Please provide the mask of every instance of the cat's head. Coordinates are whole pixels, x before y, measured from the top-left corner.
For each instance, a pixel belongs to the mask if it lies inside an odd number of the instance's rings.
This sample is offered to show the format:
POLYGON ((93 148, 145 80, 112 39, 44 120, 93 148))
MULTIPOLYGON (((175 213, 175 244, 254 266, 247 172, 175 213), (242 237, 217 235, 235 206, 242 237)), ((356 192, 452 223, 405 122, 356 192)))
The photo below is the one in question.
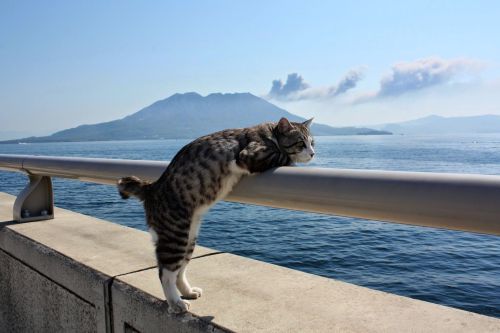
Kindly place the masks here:
POLYGON ((281 118, 276 126, 276 130, 278 143, 283 151, 288 155, 293 162, 298 163, 305 163, 310 161, 313 157, 315 153, 314 148, 314 140, 310 132, 310 126, 312 122, 312 118, 302 123, 292 122, 285 118, 281 118))

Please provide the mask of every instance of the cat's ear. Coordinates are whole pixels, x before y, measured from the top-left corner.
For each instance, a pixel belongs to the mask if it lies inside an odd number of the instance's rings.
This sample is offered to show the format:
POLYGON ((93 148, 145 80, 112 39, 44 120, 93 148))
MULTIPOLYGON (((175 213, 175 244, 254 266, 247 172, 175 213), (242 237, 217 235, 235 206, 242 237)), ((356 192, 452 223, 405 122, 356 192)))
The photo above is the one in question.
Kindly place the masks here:
POLYGON ((286 133, 293 129, 293 125, 287 120, 289 119, 282 117, 278 123, 278 129, 280 132, 281 133, 286 133))
POLYGON ((302 125, 303 125, 305 126, 309 129, 312 122, 314 118, 314 117, 302 123, 302 125))

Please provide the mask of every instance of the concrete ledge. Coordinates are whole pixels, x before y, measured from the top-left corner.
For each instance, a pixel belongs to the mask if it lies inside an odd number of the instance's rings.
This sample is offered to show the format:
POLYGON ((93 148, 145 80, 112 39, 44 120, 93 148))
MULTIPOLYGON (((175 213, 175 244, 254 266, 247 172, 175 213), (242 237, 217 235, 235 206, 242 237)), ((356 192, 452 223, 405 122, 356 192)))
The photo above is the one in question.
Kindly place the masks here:
MULTIPOLYGON (((190 264, 189 276, 193 285, 203 287, 205 295, 200 299, 192 302, 191 313, 201 318, 209 318, 211 322, 238 332, 496 332, 500 329, 500 320, 452 308, 390 294, 269 264, 230 254, 223 254, 204 258, 190 264)), ((155 282, 157 275, 156 270, 147 270, 116 278, 121 282, 161 299, 164 299, 160 284, 155 282)), ((148 311, 148 306, 138 306, 137 311, 148 311)))
MULTIPOLYGON (((54 310, 51 304, 66 304, 64 311, 73 308, 85 322, 94 321, 93 325, 85 324, 89 331, 144 332, 201 332, 228 331, 253 332, 500 332, 500 320, 464 311, 381 292, 229 254, 217 254, 194 259, 187 269, 192 284, 204 288, 204 297, 192 302, 192 313, 175 316, 167 313, 153 255, 153 247, 147 233, 57 208, 55 220, 18 224, 10 222, 14 197, 0 193, 0 248, 3 253, 2 260, 8 259, 13 262, 0 268, 0 280, 11 286, 10 290, 3 287, 1 296, 22 304, 10 310, 6 302, 0 302, 1 318, 0 328, 9 327, 8 318, 23 318, 38 331, 44 331, 39 316, 28 313, 33 308, 40 308, 42 313, 50 314, 54 310), (22 276, 33 277, 35 290, 56 290, 50 294, 54 299, 46 300, 29 291, 24 293, 26 283, 22 276)), ((194 256, 213 254, 214 250, 198 247, 194 256)), ((68 318, 68 313, 53 313, 54 318, 68 318)), ((61 326, 57 326, 53 331, 65 331, 61 326)))
MULTIPOLYGON (((181 315, 172 316, 167 314, 168 306, 164 300, 120 280, 116 280, 113 284, 111 289, 112 297, 112 306, 113 328, 115 332, 124 332, 128 326, 139 332, 177 332, 181 333, 200 332, 231 332, 234 331, 223 327, 217 323, 212 323, 214 316, 200 316, 189 313, 181 315)), ((147 279, 144 284, 160 284, 147 279)), ((156 270, 150 270, 154 275, 158 281, 158 274, 156 270)))

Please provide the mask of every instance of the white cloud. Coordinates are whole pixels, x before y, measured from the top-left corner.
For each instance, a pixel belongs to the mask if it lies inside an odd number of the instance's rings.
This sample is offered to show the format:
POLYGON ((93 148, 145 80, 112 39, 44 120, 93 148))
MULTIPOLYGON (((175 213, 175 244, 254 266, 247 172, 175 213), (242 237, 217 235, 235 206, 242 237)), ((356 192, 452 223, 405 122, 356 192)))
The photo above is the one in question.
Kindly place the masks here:
POLYGON ((369 127, 374 124, 380 124, 411 120, 431 115, 436 115, 448 117, 493 114, 500 115, 500 81, 466 81, 439 85, 430 89, 422 90, 402 95, 397 98, 383 98, 375 99, 368 103, 361 103, 353 104, 344 99, 321 100, 285 101, 277 101, 277 105, 291 112, 306 118, 314 117, 316 122, 337 126, 365 126, 369 127))
POLYGON ((309 88, 309 85, 305 83, 302 77, 296 73, 292 73, 288 75, 285 85, 280 79, 272 81, 272 87, 268 95, 271 98, 286 98, 289 96, 306 89, 309 88))
POLYGON ((380 86, 378 91, 366 94, 357 99, 356 102, 364 102, 378 98, 397 96, 431 87, 449 83, 454 81, 461 76, 465 74, 475 73, 483 67, 483 63, 475 60, 459 58, 460 59, 443 59, 436 57, 430 57, 410 62, 401 62, 392 66, 391 72, 382 78, 380 82, 380 86))
POLYGON ((267 96, 270 99, 274 99, 288 101, 306 100, 329 99, 345 93, 349 90, 355 88, 357 84, 364 76, 364 68, 359 68, 357 69, 352 69, 345 74, 339 81, 337 85, 333 85, 325 87, 312 87, 304 81, 303 77, 295 73, 289 74, 285 84, 280 80, 274 80, 272 86, 272 87, 267 96))

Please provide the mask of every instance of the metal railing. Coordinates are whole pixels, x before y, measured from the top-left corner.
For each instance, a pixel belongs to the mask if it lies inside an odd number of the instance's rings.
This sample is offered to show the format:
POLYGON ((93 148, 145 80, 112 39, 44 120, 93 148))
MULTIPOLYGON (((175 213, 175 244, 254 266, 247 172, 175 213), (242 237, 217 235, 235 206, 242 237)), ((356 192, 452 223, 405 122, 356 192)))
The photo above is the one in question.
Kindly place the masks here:
MULTIPOLYGON (((224 200, 229 201, 311 212, 378 220, 398 223, 500 235, 500 176, 459 174, 358 170, 290 167, 282 167, 257 175, 245 177, 224 200)), ((53 213, 51 197, 52 193, 50 177, 63 177, 104 184, 115 184, 118 178, 131 175, 137 176, 144 180, 154 181, 162 174, 168 162, 87 158, 52 157, 16 155, 0 155, 0 169, 27 173, 30 178, 30 184, 17 198, 13 216, 17 220, 31 220, 51 218, 53 213), (39 212, 34 216, 25 213, 30 211, 39 212), (50 198, 50 203, 40 204, 40 202, 47 202, 46 198, 50 198)))

